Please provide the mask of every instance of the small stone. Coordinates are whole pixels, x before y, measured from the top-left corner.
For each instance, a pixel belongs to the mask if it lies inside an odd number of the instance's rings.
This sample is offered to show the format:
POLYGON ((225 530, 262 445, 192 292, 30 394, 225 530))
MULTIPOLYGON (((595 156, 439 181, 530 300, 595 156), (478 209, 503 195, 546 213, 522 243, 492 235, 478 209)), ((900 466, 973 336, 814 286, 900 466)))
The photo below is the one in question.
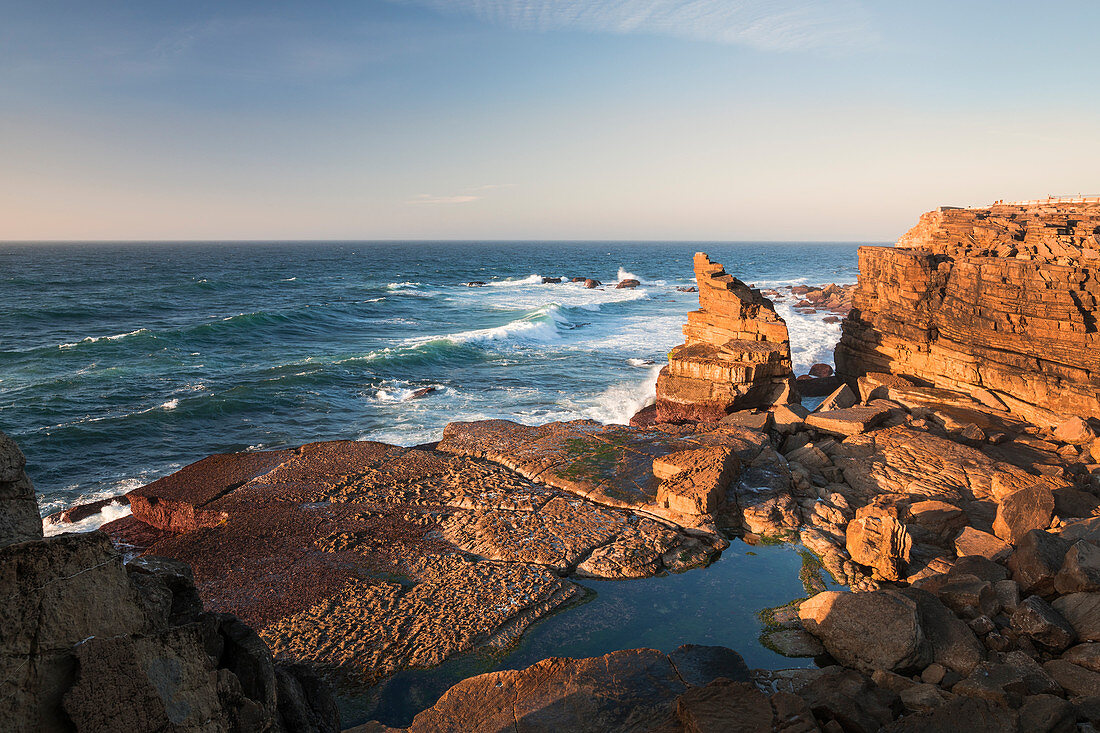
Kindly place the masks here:
POLYGON ((927 666, 920 676, 922 681, 929 684, 939 684, 943 679, 947 671, 940 663, 934 663, 927 666))

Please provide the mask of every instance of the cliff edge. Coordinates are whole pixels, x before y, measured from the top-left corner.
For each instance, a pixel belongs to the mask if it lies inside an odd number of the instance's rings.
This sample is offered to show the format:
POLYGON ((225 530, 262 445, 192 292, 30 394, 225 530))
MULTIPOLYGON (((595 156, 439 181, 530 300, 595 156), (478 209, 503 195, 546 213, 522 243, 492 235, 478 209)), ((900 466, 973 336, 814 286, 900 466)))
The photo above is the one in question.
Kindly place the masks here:
POLYGON ((945 208, 926 213, 893 247, 861 247, 859 253, 859 284, 835 354, 838 374, 851 383, 870 372, 891 372, 930 386, 962 391, 992 405, 1001 405, 1038 425, 1052 426, 1071 416, 1100 418, 1100 333, 1097 326, 1097 299, 1100 294, 1100 204, 1054 202, 971 209, 945 208))

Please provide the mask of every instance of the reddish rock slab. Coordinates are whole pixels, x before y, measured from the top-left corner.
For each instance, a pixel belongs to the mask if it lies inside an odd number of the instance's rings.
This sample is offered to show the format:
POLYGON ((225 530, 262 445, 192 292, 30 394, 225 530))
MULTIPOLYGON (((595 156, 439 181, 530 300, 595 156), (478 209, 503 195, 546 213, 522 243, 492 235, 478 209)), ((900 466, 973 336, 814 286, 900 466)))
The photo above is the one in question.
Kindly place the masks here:
POLYGON ((142 522, 161 529, 184 532, 200 527, 216 526, 227 518, 223 512, 206 509, 207 505, 251 480, 275 468, 293 455, 292 451, 279 451, 213 455, 196 462, 172 474, 131 492, 127 496, 134 516, 142 522))

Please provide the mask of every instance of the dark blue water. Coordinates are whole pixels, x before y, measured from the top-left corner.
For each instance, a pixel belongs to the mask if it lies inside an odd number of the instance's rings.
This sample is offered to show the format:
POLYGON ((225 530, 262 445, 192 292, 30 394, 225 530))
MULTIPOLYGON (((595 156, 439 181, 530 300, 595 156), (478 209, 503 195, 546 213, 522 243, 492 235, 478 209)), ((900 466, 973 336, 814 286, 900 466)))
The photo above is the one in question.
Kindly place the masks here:
MULTIPOLYGON (((541 243, 369 243, 0 245, 0 427, 23 446, 45 513, 78 501, 121 493, 213 452, 277 447, 324 439, 369 438, 411 445, 433 439, 450 420, 503 417, 529 423, 586 417, 623 423, 651 397, 657 366, 681 339, 680 327, 698 299, 674 288, 692 283, 691 255, 702 248, 739 278, 759 284, 854 282, 857 273, 855 244, 541 243), (587 290, 577 285, 541 285, 541 276, 591 276, 611 284, 631 272, 644 283, 638 290, 587 290), (408 399, 413 390, 431 385, 437 391, 422 399, 408 399), (487 288, 467 288, 464 281, 487 280, 487 288)), ((778 306, 790 325, 796 368, 830 358, 839 329, 778 306)))

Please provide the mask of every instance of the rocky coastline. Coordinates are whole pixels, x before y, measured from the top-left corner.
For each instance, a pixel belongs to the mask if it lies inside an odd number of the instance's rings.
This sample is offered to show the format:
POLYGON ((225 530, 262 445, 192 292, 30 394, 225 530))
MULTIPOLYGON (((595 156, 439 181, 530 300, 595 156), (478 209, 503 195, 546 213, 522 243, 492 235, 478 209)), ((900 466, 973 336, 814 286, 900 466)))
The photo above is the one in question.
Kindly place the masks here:
MULTIPOLYGON (((1096 364, 1100 205, 1043 205, 931 211, 892 248, 861 247, 859 284, 761 293, 700 253, 694 261, 700 300, 658 380, 656 402, 624 426, 582 420, 530 427, 504 419, 450 424, 439 442, 415 447, 345 441, 208 457, 127 495, 133 514, 89 534, 43 538, 21 453, 0 437, 0 467, 8 625, 23 630, 5 637, 7 717, 32 730, 103 730, 105 717, 129 711, 126 695, 147 700, 133 730, 337 730, 335 708, 318 676, 373 682, 401 669, 427 668, 475 649, 504 649, 534 623, 583 596, 578 578, 637 579, 706 565, 735 537, 802 544, 845 590, 808 587, 808 597, 767 612, 768 635, 791 656, 815 657, 817 668, 750 670, 734 650, 688 645, 669 653, 637 648, 586 659, 550 658, 528 668, 471 676, 413 719, 408 731, 955 731, 1084 731, 1100 729, 1100 365, 1096 364), (768 296, 844 317, 835 377, 825 367, 795 378, 786 326, 768 296), (799 398, 825 397, 811 412, 799 398)), ((375 720, 356 731, 394 731, 375 720)))

